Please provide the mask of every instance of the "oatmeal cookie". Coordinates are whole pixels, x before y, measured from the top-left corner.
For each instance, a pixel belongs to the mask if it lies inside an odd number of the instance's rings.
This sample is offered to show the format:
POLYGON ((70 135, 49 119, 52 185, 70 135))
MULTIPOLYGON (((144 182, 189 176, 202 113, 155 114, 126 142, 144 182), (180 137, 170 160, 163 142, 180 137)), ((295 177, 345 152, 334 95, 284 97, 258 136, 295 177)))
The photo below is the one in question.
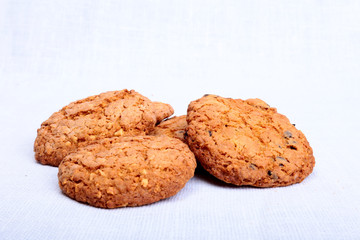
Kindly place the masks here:
POLYGON ((184 142, 185 142, 185 130, 187 126, 186 117, 186 115, 181 115, 183 116, 174 117, 167 119, 163 120, 161 123, 157 125, 151 135, 167 135, 167 136, 179 139, 184 142))
POLYGON ((93 206, 104 208, 113 208, 129 206, 139 206, 152 203, 173 196, 183 188, 189 179, 193 177, 196 166, 196 161, 194 156, 186 144, 177 139, 163 135, 159 136, 150 136, 118 137, 102 139, 94 143, 78 149, 78 151, 67 155, 60 164, 58 173, 59 185, 62 191, 71 198, 81 202, 87 203, 93 206))
POLYGON ((260 99, 250 99, 246 100, 225 98, 213 95, 206 95, 203 97, 189 104, 187 119, 188 124, 187 131, 187 142, 193 152, 204 168, 213 175, 223 181, 237 185, 247 185, 259 187, 273 187, 289 185, 300 182, 312 172, 315 162, 312 149, 303 133, 299 130, 283 115, 260 99))
POLYGON ((170 105, 163 103, 150 101, 149 99, 134 91, 123 90, 103 93, 80 100, 71 103, 52 115, 49 119, 42 123, 37 132, 37 137, 34 144, 35 157, 38 162, 54 166, 58 166, 62 159, 68 154, 77 150, 77 148, 83 146, 100 139, 117 136, 124 136, 145 135, 152 131, 157 123, 173 114, 173 110, 170 105))

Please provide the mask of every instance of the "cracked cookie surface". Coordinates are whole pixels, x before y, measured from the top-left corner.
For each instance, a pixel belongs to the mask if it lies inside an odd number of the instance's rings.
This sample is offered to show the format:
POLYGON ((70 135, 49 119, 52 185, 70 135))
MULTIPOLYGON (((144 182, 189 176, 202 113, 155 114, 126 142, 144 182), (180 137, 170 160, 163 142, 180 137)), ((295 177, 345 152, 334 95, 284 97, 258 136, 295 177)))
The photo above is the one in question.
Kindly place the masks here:
POLYGON ((206 95, 201 98, 190 103, 187 118, 188 125, 187 130, 187 141, 190 148, 205 169, 220 180, 237 185, 247 185, 259 187, 268 187, 285 186, 300 182, 312 172, 315 162, 312 149, 303 133, 295 128, 284 115, 277 113, 276 109, 270 107, 260 99, 250 99, 246 100, 225 98, 213 95, 206 95))
POLYGON ((187 125, 186 119, 186 115, 181 115, 183 116, 177 116, 167 119, 163 120, 160 124, 157 125, 151 135, 166 135, 170 137, 176 138, 184 142, 185 142, 185 132, 187 125))
POLYGON ((143 135, 147 134, 154 129, 155 125, 163 119, 173 114, 173 110, 170 105, 163 103, 150 101, 149 99, 134 91, 123 90, 103 93, 73 102, 51 115, 49 119, 43 122, 37 132, 37 137, 34 144, 35 157, 38 162, 54 166, 58 166, 62 159, 68 154, 77 150, 77 148, 83 146, 100 139, 117 136, 126 136, 143 135))
POLYGON ((87 203, 93 206, 104 208, 113 208, 129 206, 139 206, 152 203, 172 196, 182 189, 188 180, 193 177, 196 166, 196 161, 194 155, 190 150, 186 144, 177 139, 163 136, 156 136, 116 137, 103 139, 82 148, 79 148, 77 152, 67 155, 59 166, 58 179, 59 177, 59 185, 62 191, 71 198, 81 202, 87 203))

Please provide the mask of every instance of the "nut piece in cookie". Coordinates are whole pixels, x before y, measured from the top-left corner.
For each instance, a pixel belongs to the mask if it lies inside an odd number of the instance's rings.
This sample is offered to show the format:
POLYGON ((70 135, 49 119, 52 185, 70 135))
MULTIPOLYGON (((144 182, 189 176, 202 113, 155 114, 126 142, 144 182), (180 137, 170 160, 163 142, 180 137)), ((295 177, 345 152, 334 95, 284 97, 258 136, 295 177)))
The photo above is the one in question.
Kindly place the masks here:
POLYGON ((167 136, 179 139, 184 142, 185 142, 185 131, 187 126, 186 115, 182 115, 183 116, 177 116, 167 119, 164 120, 159 124, 155 127, 154 131, 151 132, 151 135, 167 135, 167 136))
POLYGON ((83 146, 100 139, 117 136, 130 136, 147 134, 152 131, 157 123, 173 114, 173 110, 170 105, 163 103, 150 101, 149 99, 134 91, 123 90, 103 93, 80 100, 71 103, 52 115, 49 119, 42 123, 37 132, 37 137, 34 144, 35 157, 38 162, 49 165, 58 166, 62 159, 68 154, 75 151, 78 147, 83 146))
POLYGON ((284 115, 277 113, 276 109, 272 108, 260 99, 252 99, 246 100, 225 98, 212 95, 208 95, 190 103, 187 118, 188 123, 187 132, 187 143, 203 167, 214 176, 228 183, 239 185, 247 185, 259 187, 272 187, 289 185, 300 182, 312 172, 315 162, 312 149, 303 133, 295 128, 284 115))
POLYGON ((150 136, 118 137, 103 139, 82 148, 79 148, 77 152, 67 155, 60 164, 58 175, 60 188, 68 196, 80 202, 84 202, 96 207, 107 208, 115 208, 129 206, 139 206, 149 204, 173 196, 183 188, 189 179, 193 177, 196 166, 196 161, 194 156, 186 144, 177 139, 163 136, 150 136))

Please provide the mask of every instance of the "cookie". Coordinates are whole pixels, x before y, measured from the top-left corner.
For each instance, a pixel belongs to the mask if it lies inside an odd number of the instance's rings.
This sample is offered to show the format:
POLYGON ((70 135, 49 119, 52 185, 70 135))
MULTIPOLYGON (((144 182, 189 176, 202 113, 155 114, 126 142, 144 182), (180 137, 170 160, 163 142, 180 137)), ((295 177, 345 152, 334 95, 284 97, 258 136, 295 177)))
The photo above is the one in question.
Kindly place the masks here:
POLYGON ((173 110, 170 105, 158 102, 153 102, 133 90, 124 90, 103 93, 80 100, 71 103, 52 115, 49 119, 42 123, 37 132, 37 137, 34 144, 35 157, 38 162, 54 166, 58 166, 62 159, 68 154, 75 151, 79 147, 83 146, 100 139, 117 136, 124 136, 145 135, 152 131, 157 123, 173 114, 173 110))
POLYGON ((276 109, 272 108, 260 99, 236 100, 213 95, 206 95, 188 105, 187 126, 187 142, 197 158, 205 169, 220 180, 237 185, 247 185, 259 187, 270 187, 285 186, 300 182, 312 172, 315 162, 312 149, 303 133, 295 128, 284 115, 277 113, 276 109))
POLYGON ((69 197, 96 207, 107 208, 113 208, 129 206, 139 206, 149 204, 173 196, 183 188, 189 179, 193 177, 196 166, 196 161, 194 156, 186 144, 177 139, 163 136, 152 136, 118 137, 103 139, 82 148, 79 148, 77 152, 67 155, 59 166, 58 176, 60 189, 69 197))
POLYGON ((186 115, 181 115, 183 116, 169 118, 164 120, 159 124, 157 125, 151 135, 167 135, 167 136, 179 139, 184 142, 185 142, 185 130, 187 126, 186 117, 186 115))

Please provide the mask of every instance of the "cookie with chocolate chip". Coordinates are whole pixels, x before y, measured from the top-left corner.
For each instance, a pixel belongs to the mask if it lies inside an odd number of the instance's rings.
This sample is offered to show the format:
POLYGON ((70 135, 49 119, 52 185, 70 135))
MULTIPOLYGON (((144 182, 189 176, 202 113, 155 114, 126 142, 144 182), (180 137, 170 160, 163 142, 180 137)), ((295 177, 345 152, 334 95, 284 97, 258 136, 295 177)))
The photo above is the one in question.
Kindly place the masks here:
POLYGON ((154 130, 156 124, 173 114, 173 110, 170 105, 163 103, 150 101, 149 99, 134 91, 123 90, 103 93, 80 100, 71 103, 52 115, 49 119, 42 123, 37 132, 37 137, 34 144, 35 158, 40 163, 54 166, 58 166, 62 159, 68 154, 75 151, 80 147, 100 139, 117 136, 127 136, 144 135, 149 133, 154 130))
POLYGON ((177 139, 163 135, 159 136, 150 136, 118 137, 102 139, 84 147, 79 148, 77 151, 66 156, 59 166, 58 178, 61 190, 69 197, 96 207, 107 208, 115 208, 129 206, 139 206, 149 204, 173 196, 183 188, 189 179, 193 177, 196 166, 196 161, 194 155, 190 150, 186 144, 177 139))
POLYGON ((185 142, 185 130, 187 126, 186 115, 181 115, 183 116, 177 116, 167 119, 163 120, 160 124, 157 125, 151 135, 167 135, 167 136, 179 139, 184 142, 185 142))
POLYGON ((188 123, 187 132, 187 142, 193 152, 204 168, 213 175, 223 181, 237 185, 247 185, 259 187, 270 187, 285 186, 301 182, 312 172, 315 162, 312 149, 303 133, 299 130, 283 115, 260 99, 250 99, 246 100, 225 98, 213 95, 207 95, 190 103, 187 118, 188 123))

